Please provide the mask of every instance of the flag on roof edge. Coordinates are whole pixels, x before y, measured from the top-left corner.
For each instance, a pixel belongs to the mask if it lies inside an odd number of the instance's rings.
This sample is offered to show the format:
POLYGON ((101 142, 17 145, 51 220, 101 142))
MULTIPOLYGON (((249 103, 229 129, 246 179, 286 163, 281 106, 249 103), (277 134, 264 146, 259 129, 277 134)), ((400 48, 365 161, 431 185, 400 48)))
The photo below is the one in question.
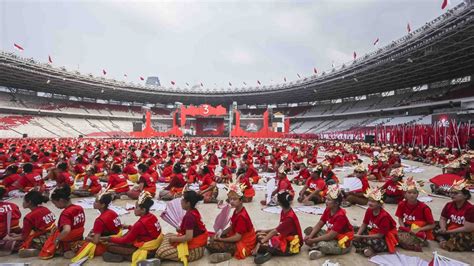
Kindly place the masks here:
POLYGON ((21 46, 15 43, 14 44, 14 48, 15 48, 20 51, 24 51, 24 48, 21 46))
POLYGON ((441 8, 444 10, 450 3, 449 4, 449 0, 443 0, 441 8))

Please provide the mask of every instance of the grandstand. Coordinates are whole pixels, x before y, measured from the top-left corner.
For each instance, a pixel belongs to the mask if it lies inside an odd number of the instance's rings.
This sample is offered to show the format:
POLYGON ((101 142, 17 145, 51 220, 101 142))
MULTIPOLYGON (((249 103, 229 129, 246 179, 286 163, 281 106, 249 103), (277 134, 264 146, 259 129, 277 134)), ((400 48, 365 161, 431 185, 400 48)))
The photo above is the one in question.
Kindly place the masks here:
MULTIPOLYGON (((0 233, 9 230, 0 241, 0 256, 3 262, 46 266, 45 258, 55 265, 108 265, 116 259, 105 256, 118 251, 117 265, 131 265, 127 260, 144 260, 140 266, 149 265, 145 258, 157 257, 163 241, 150 226, 138 233, 139 228, 149 223, 165 233, 180 231, 176 239, 189 238, 189 224, 193 225, 192 240, 183 240, 184 245, 175 245, 179 264, 209 265, 213 244, 227 237, 217 225, 225 219, 224 211, 245 200, 245 213, 232 214, 231 227, 249 216, 253 224, 245 223, 246 228, 267 229, 280 219, 284 229, 294 226, 297 230, 285 238, 276 228, 267 241, 273 250, 284 246, 285 252, 296 252, 275 262, 280 265, 367 265, 372 246, 356 251, 354 243, 366 239, 387 245, 378 254, 395 249, 394 232, 402 232, 417 241, 411 245, 398 245, 392 259, 409 255, 428 261, 439 253, 464 262, 473 261, 474 255, 463 245, 474 236, 468 214, 472 209, 465 203, 460 211, 457 204, 471 200, 464 193, 474 193, 474 0, 466 0, 450 7, 440 16, 398 38, 357 57, 354 52, 353 60, 307 76, 298 75, 298 80, 269 85, 250 86, 208 87, 212 82, 196 85, 164 85, 163 76, 139 76, 142 84, 108 78, 104 69, 101 76, 85 73, 48 63, 7 51, 0 51, 0 203, 23 205, 16 224, 11 225, 11 212, 6 215, 8 223, 0 221, 0 233), (73 203, 84 208, 82 237, 94 228, 83 249, 61 253, 58 244, 67 241, 56 236, 65 228, 50 226, 29 241, 13 239, 10 230, 25 228, 25 214, 38 206, 26 205, 27 193, 34 191, 67 193, 70 186, 74 197, 65 196, 56 202, 40 202, 58 216, 73 203), (410 226, 399 214, 399 204, 411 189, 421 193, 422 189, 433 193, 418 197, 414 210, 423 210, 424 221, 414 221, 410 226), (366 223, 367 213, 382 207, 388 214, 370 214, 393 229, 368 232, 372 237, 364 238, 349 228, 366 223), (135 240, 109 245, 120 236, 106 230, 106 221, 94 222, 98 209, 102 213, 112 210, 102 217, 117 228, 117 219, 137 227, 123 228, 126 236, 135 229, 135 240), (459 215, 457 227, 449 233, 430 220, 443 220, 444 206, 459 215), (188 190, 196 190, 196 209, 188 198, 179 202, 186 211, 188 225, 176 226, 181 215, 177 200, 170 204, 163 201, 181 198, 188 190), (318 224, 323 214, 333 220, 324 222, 329 234, 315 234, 298 241, 301 229, 318 224), (321 243, 329 241, 336 256, 315 257, 310 254, 321 243), (401 193, 392 197, 392 202, 367 196, 374 187, 375 196, 391 189, 401 193), (228 200, 230 207, 224 205, 231 186, 226 178, 236 182, 237 198, 228 200), (329 230, 346 215, 345 234, 329 230), (428 238, 433 232, 458 246, 452 248, 442 241, 428 238), (420 181, 403 191, 399 181, 420 181), (101 193, 110 192, 110 205, 102 202, 101 193), (13 250, 21 242, 30 245, 28 250, 13 250), (82 262, 71 264, 73 255, 86 257, 82 262), (20 184, 28 178, 36 180, 31 187, 20 184), (385 223, 390 216, 400 221, 395 225, 385 223), (104 227, 103 235, 97 239, 96 227, 104 227), (431 180, 441 175, 444 182, 437 184, 431 180), (189 258, 200 252, 202 259, 193 261, 189 258), (148 205, 143 203, 150 194, 154 202, 148 205), (423 222, 425 229, 421 230, 416 222, 423 222), (149 217, 161 213, 157 221, 149 217), (394 187, 380 188, 391 182, 394 187), (332 190, 337 183, 336 199, 332 190), (147 215, 141 224, 135 221, 147 215), (193 242, 199 230, 199 241, 193 242), (12 244, 11 252, 4 243, 12 244), (203 221, 204 230, 196 219, 203 221)), ((231 258, 229 265, 258 264, 244 247, 242 259, 231 258)), ((241 248, 251 242, 264 245, 250 234, 232 230, 239 239, 241 248)), ((148 60, 161 63, 161 59, 149 56, 148 60)), ((222 245, 226 249, 233 244, 233 240, 222 245)))
POLYGON ((232 102, 236 102, 243 115, 261 115, 269 107, 286 114, 291 120, 290 134, 315 134, 325 132, 349 130, 358 127, 415 123, 429 124, 432 113, 455 113, 465 118, 472 112, 474 55, 472 2, 467 0, 418 29, 383 47, 350 62, 316 75, 291 82, 268 86, 234 88, 231 92, 224 88, 214 90, 204 87, 183 88, 152 85, 136 85, 59 68, 6 52, 0 52, 0 104, 3 128, 9 129, 0 131, 0 137, 20 137, 26 134, 33 137, 126 136, 131 130, 131 123, 143 119, 142 105, 151 107, 152 119, 172 120, 172 111, 177 107, 173 103, 222 105, 228 107, 232 102), (49 130, 49 126, 59 130, 49 130))

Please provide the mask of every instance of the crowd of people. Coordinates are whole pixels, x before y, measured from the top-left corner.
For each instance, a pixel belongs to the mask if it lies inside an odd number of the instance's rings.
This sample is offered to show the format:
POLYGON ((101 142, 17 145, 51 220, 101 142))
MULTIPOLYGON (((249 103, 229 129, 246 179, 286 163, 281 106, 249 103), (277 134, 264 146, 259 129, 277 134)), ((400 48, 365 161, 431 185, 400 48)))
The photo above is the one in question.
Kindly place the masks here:
POLYGON ((441 248, 450 251, 474 251, 474 206, 470 203, 474 169, 474 151, 442 148, 380 145, 352 142, 281 139, 235 139, 213 138, 203 139, 169 138, 144 140, 80 139, 21 139, 0 141, 0 168, 3 172, 0 181, 0 199, 19 192, 24 193, 22 208, 30 210, 21 223, 20 207, 9 201, 0 201, 0 255, 8 255, 15 251, 22 257, 39 256, 42 260, 61 255, 75 262, 85 257, 101 256, 108 262, 132 261, 132 265, 155 265, 160 260, 182 261, 185 265, 203 257, 205 249, 209 250, 211 263, 254 256, 255 263, 261 264, 276 256, 286 256, 300 253, 305 244, 309 249, 309 258, 313 260, 328 255, 347 254, 353 246, 357 252, 369 257, 381 252, 394 252, 397 246, 406 250, 422 251, 428 240, 436 240, 441 248), (445 186, 431 184, 432 193, 448 196, 450 200, 444 207, 436 222, 429 205, 417 200, 425 185, 421 181, 405 174, 400 159, 408 159, 443 167, 443 171, 460 177, 445 186), (271 192, 271 201, 261 198, 261 205, 277 205, 281 207, 280 222, 271 229, 256 229, 245 207, 256 195, 253 185, 264 182, 262 173, 274 173, 275 189, 271 192), (207 204, 218 204, 219 183, 225 184, 228 204, 234 209, 228 228, 220 232, 209 232, 196 205, 200 201, 207 204), (180 198, 182 208, 186 213, 176 234, 165 234, 156 215, 150 209, 154 203, 153 199, 170 200, 180 198), (294 199, 304 205, 326 204, 326 208, 319 221, 303 230, 296 214, 291 207, 294 199), (117 214, 108 207, 116 199, 135 200, 134 214, 139 218, 133 225, 122 224, 117 214), (82 207, 71 202, 71 197, 88 197, 95 196, 94 208, 100 212, 90 232, 84 234, 86 217, 82 207), (349 176, 359 179, 363 186, 351 191, 342 188, 334 168, 352 166, 354 170, 349 176), (363 221, 357 225, 352 225, 344 210, 354 204, 368 206, 363 221), (61 212, 58 220, 44 204, 50 200, 61 212), (398 204, 394 219, 384 208, 384 204, 398 204), (360 155, 371 157, 372 162, 366 167, 362 162, 360 155), (157 183, 167 183, 163 189, 157 188, 157 183), (46 186, 50 179, 55 183, 52 187, 46 186), (370 185, 369 181, 380 182, 380 185, 370 185), (295 172, 294 177, 289 178, 288 172, 295 172), (295 185, 302 186, 301 190, 295 191, 295 185))

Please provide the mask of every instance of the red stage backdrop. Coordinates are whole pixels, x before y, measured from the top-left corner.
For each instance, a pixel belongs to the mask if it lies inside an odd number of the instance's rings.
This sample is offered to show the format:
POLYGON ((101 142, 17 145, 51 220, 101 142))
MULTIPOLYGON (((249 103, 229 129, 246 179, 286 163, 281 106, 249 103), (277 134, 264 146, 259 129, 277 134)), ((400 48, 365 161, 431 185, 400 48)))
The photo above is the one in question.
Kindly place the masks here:
POLYGON ((214 107, 210 105, 206 104, 204 104, 197 106, 192 105, 185 107, 187 106, 181 106, 181 127, 184 127, 186 122, 186 116, 190 116, 194 117, 201 116, 205 117, 212 116, 226 116, 227 114, 227 110, 221 105, 214 107))
POLYGON ((196 135, 199 136, 223 136, 225 131, 224 124, 224 119, 222 118, 196 118, 196 135))

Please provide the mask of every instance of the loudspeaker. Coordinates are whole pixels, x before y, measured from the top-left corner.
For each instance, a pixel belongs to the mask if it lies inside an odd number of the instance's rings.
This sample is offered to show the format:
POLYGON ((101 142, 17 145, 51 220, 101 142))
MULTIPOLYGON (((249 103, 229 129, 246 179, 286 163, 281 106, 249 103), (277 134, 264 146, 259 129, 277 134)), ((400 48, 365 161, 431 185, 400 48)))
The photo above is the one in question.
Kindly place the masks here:
POLYGON ((273 110, 272 108, 268 108, 268 118, 269 122, 268 120, 269 125, 271 125, 273 121, 273 110))
POLYGON ((177 111, 175 114, 176 118, 175 116, 177 126, 180 127, 181 127, 181 118, 180 111, 177 111))
POLYGON ((474 138, 470 138, 469 143, 469 145, 470 149, 474 149, 474 138))
POLYGON ((365 135, 365 140, 364 138, 365 143, 372 144, 373 144, 375 140, 375 136, 373 135, 365 135))
POLYGON ((133 131, 136 132, 141 132, 143 130, 142 126, 143 128, 142 124, 143 126, 142 122, 136 121, 138 122, 132 122, 133 127, 133 131))
POLYGON ((25 133, 21 136, 24 138, 27 138, 28 136, 29 135, 25 133))

